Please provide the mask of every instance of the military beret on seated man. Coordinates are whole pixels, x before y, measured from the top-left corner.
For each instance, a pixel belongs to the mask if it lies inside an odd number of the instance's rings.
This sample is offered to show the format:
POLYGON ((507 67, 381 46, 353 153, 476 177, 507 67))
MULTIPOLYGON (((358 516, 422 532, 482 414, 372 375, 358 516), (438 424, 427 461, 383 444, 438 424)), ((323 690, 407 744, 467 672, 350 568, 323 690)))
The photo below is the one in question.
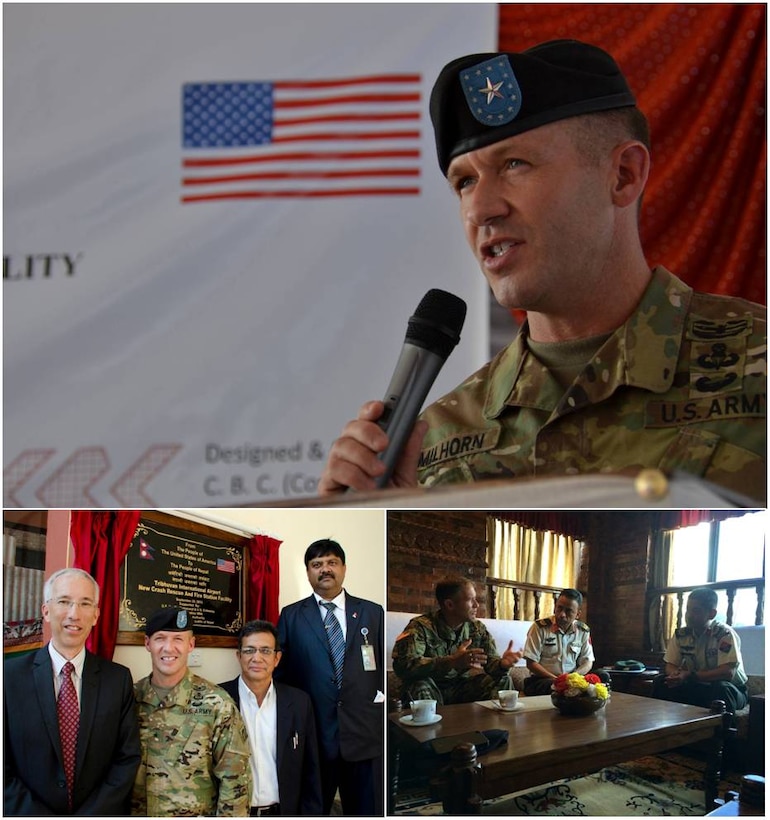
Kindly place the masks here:
MULTIPOLYGON (((659 264, 648 265, 639 235, 639 212, 650 169, 650 139, 647 121, 616 61, 604 49, 576 40, 554 40, 519 52, 471 54, 449 62, 440 73, 429 99, 439 166, 458 199, 465 236, 497 301, 505 308, 526 311, 527 319, 511 344, 454 390, 427 408, 403 449, 388 486, 431 486, 507 477, 555 476, 659 469, 667 475, 679 471, 706 479, 732 503, 766 500, 766 309, 739 298, 698 293, 659 264)), ((385 467, 376 456, 388 447, 387 435, 375 424, 385 410, 381 401, 365 403, 332 447, 318 490, 322 493, 374 489, 385 467)))

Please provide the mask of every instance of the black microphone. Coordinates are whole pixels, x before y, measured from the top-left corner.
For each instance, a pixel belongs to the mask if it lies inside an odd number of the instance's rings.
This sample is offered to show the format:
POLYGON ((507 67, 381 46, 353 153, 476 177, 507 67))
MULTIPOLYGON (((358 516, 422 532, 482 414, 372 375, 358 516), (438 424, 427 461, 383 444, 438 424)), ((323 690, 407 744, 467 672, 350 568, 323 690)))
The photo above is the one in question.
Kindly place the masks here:
POLYGON ((403 348, 384 399, 385 411, 377 423, 389 436, 388 446, 379 457, 386 465, 386 472, 376 480, 376 487, 381 488, 387 485, 403 448, 412 430, 425 400, 439 371, 459 340, 467 309, 466 303, 457 296, 439 289, 432 289, 425 294, 409 321, 403 348))

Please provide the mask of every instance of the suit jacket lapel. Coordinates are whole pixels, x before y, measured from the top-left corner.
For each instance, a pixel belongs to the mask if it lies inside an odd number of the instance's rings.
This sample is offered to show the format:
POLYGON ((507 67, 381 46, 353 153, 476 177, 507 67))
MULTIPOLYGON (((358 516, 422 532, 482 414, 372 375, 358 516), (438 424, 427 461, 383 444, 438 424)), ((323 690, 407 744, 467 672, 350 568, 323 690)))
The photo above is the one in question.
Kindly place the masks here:
POLYGON ((88 739, 92 737, 98 696, 100 664, 97 657, 87 651, 83 671, 80 705, 80 718, 78 736, 76 771, 80 771, 87 751, 88 739))
POLYGON ((311 631, 321 643, 324 649, 328 652, 328 642, 325 629, 315 597, 312 595, 303 601, 302 614, 311 631))
POLYGON ((53 669, 48 647, 44 646, 37 653, 33 662, 34 689, 40 708, 40 712, 49 735, 51 743, 60 762, 63 767, 63 759, 58 724, 58 719, 53 678, 53 669))
POLYGON ((276 735, 276 771, 280 772, 284 751, 288 746, 293 727, 292 710, 292 705, 284 690, 280 685, 273 682, 276 699, 276 720, 277 724, 276 735))
POLYGON ((351 596, 346 591, 346 654, 349 652, 353 645, 356 635, 360 633, 362 625, 361 599, 351 596))

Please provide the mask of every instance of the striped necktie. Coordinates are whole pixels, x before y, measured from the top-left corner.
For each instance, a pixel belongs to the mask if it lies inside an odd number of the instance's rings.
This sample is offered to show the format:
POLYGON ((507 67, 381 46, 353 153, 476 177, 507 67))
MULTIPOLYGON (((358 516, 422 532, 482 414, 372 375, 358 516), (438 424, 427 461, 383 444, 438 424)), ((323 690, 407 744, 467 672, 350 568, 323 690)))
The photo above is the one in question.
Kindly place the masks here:
POLYGON ((337 688, 341 688, 342 682, 343 667, 345 648, 345 642, 341 626, 334 612, 336 605, 332 602, 322 602, 322 605, 327 609, 327 613, 324 619, 324 626, 329 644, 334 670, 337 688))
POLYGON ((78 731, 79 725, 79 708, 77 694, 71 676, 75 666, 69 661, 62 667, 61 680, 61 685, 57 702, 57 711, 65 774, 67 785, 69 807, 72 808, 78 731))

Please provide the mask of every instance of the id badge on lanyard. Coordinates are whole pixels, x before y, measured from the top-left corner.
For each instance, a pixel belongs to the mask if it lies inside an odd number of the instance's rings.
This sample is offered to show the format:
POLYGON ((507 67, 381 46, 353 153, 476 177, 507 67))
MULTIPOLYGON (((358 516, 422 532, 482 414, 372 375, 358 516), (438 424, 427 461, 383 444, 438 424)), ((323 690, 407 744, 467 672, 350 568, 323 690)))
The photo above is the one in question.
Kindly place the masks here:
POLYGON ((376 662, 375 660, 374 647, 368 643, 368 635, 369 631, 367 627, 362 627, 361 632, 364 642, 361 646, 362 660, 364 671, 376 671, 376 662))

